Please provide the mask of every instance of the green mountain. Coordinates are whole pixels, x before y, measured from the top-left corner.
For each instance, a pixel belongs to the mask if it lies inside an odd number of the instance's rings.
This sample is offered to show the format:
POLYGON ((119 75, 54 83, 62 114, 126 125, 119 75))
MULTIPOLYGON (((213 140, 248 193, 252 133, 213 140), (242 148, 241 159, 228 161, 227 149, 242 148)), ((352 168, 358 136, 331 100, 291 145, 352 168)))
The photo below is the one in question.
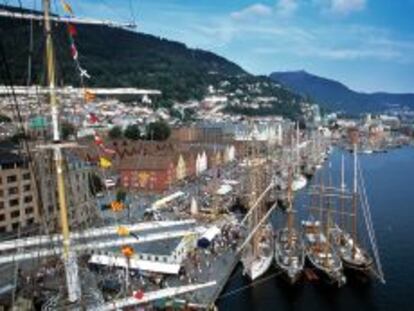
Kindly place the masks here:
MULTIPOLYGON (((171 101, 185 101, 191 99, 200 99, 205 96, 210 85, 224 92, 227 88, 238 92, 233 96, 239 100, 226 110, 250 114, 279 113, 293 117, 300 113, 300 97, 278 86, 267 77, 256 77, 246 72, 236 64, 211 52, 189 48, 184 44, 149 35, 112 27, 78 24, 75 40, 79 53, 79 61, 92 77, 84 81, 86 86, 119 87, 134 87, 158 89, 163 93, 163 100, 171 105, 171 101), (263 94, 251 92, 251 85, 261 84, 265 95, 282 99, 273 101, 274 107, 263 109, 250 109, 244 105, 238 107, 237 102, 250 100, 254 96, 263 94), (220 87, 223 81, 231 81, 231 86, 220 87)), ((27 84, 27 66, 29 54, 30 21, 0 17, 0 34, 14 78, 14 84, 27 84)), ((80 80, 71 56, 66 25, 62 23, 53 23, 53 31, 57 60, 59 84, 79 86, 80 80)), ((44 43, 43 24, 36 20, 33 24, 33 49, 32 54, 33 66, 32 84, 44 83, 45 78, 43 49, 44 43)))

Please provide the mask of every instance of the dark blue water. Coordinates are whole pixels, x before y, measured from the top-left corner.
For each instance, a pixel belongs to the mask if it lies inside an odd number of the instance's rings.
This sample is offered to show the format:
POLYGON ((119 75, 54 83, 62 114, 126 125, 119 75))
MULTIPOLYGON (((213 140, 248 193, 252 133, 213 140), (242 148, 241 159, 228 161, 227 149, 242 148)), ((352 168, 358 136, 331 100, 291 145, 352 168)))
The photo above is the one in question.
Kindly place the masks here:
MULTIPOLYGON (((352 311, 363 310, 414 310, 414 149, 408 147, 391 151, 383 154, 363 155, 359 157, 363 170, 375 229, 386 281, 385 285, 376 281, 367 282, 351 281, 340 289, 330 287, 324 284, 318 284, 304 282, 293 287, 286 284, 283 279, 278 278, 273 268, 250 288, 249 283, 241 274, 241 267, 237 268, 217 303, 220 310, 336 310, 352 311)), ((339 183, 341 151, 336 150, 330 157, 332 175, 334 182, 339 183)), ((302 191, 296 196, 295 204, 298 214, 298 218, 303 217, 307 200, 305 195, 302 191)), ((347 184, 351 187, 352 179, 352 155, 345 153, 347 165, 347 184)), ((283 215, 274 215, 274 221, 276 225, 283 223, 283 215)), ((329 174, 326 166, 319 174, 329 174)))

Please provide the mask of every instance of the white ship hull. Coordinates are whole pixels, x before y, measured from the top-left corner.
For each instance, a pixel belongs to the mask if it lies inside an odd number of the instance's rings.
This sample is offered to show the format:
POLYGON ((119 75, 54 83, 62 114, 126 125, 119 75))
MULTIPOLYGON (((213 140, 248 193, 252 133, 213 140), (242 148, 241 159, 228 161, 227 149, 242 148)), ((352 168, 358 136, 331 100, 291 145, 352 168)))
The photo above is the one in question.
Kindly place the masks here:
POLYGON ((297 191, 303 189, 307 184, 307 179, 302 175, 297 175, 299 176, 295 176, 295 178, 292 183, 292 189, 293 191, 297 191))
POLYGON ((272 263, 273 257, 272 255, 268 256, 262 256, 256 259, 245 266, 244 267, 244 275, 246 275, 253 281, 260 277, 261 276, 266 273, 266 272, 270 267, 272 263))
POLYGON ((244 268, 243 270, 243 274, 246 275, 253 281, 263 275, 270 267, 272 263, 274 252, 274 243, 273 230, 270 224, 263 228, 263 239, 260 243, 258 247, 258 254, 255 256, 253 256, 251 247, 245 249, 242 255, 241 260, 244 268))

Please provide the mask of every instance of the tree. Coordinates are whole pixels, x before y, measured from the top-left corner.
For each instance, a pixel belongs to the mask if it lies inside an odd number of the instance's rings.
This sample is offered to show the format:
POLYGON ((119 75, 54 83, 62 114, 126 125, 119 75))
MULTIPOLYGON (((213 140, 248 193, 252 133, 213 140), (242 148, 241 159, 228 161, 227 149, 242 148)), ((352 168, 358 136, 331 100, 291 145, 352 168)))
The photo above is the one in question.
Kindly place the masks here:
POLYGON ((122 137, 122 131, 121 127, 117 126, 115 126, 111 128, 108 134, 108 136, 112 139, 118 139, 122 137))
POLYGON ((141 136, 140 131, 138 125, 134 124, 135 125, 128 125, 124 132, 125 139, 126 138, 133 140, 139 140, 141 136))
POLYGON ((75 126, 72 124, 68 122, 63 122, 61 126, 61 131, 62 139, 65 140, 70 136, 75 135, 76 131, 75 126))
POLYGON ((147 138, 148 140, 152 140, 163 141, 169 138, 171 131, 170 126, 164 121, 157 121, 149 124, 146 131, 147 133, 147 138))

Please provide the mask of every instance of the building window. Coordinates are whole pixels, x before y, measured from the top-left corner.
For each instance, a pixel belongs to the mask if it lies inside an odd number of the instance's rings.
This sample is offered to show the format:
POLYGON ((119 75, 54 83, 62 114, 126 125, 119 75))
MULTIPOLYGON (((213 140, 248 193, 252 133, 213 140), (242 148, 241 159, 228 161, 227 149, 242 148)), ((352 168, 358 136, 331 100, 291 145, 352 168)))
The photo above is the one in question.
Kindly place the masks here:
POLYGON ((3 197, 4 196, 4 192, 3 189, 0 189, 0 197, 3 197))
POLYGON ((17 230, 19 227, 19 223, 13 223, 12 225, 12 229, 15 230, 17 230))
POLYGON ((33 207, 29 207, 25 209, 25 213, 28 214, 32 214, 34 210, 33 207))
POLYGON ((17 181, 17 176, 15 175, 11 175, 7 177, 7 183, 12 183, 17 181))
POLYGON ((13 207, 19 205, 19 200, 17 199, 12 199, 14 200, 10 200, 9 203, 10 207, 13 207))
POLYGON ((2 226, 1 228, 0 226, 0 233, 5 233, 6 231, 6 227, 2 226))
POLYGON ((30 184, 28 185, 24 185, 24 189, 23 187, 25 193, 26 192, 27 192, 31 190, 31 185, 30 184))
POLYGON ((31 219, 28 219, 26 223, 27 225, 31 225, 34 224, 34 218, 29 218, 31 219))
POLYGON ((8 189, 8 193, 9 195, 13 195, 18 194, 18 188, 16 187, 12 187, 8 189))
POLYGON ((0 221, 4 221, 5 219, 5 215, 3 214, 1 215, 0 216, 0 221))
POLYGON ((30 180, 31 176, 30 173, 24 173, 23 175, 23 179, 26 180, 30 180))
POLYGON ((4 209, 4 202, 2 201, 0 201, 0 210, 4 209))
POLYGON ((29 203, 33 201, 33 197, 31 196, 27 196, 24 198, 24 202, 27 203, 29 203))
POLYGON ((14 211, 10 214, 11 216, 11 218, 16 218, 20 216, 20 211, 14 211))

